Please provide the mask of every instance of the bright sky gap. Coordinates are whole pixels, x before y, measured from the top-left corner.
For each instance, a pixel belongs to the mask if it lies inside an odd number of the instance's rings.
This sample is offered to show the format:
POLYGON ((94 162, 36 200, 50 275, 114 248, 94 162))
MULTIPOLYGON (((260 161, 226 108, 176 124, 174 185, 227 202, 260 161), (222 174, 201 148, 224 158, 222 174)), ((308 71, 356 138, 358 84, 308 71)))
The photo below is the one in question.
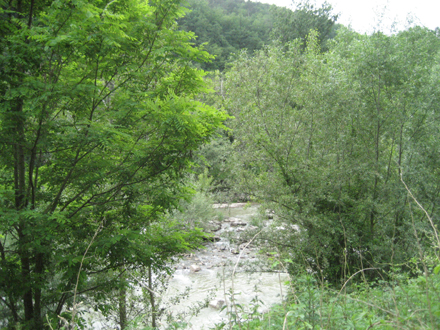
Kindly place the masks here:
MULTIPOLYGON (((387 0, 375 0, 363 1, 355 0, 330 0, 328 1, 332 6, 335 13, 340 13, 338 23, 348 26, 350 25, 354 30, 360 33, 370 33, 376 30, 380 30, 384 32, 392 32, 402 30, 409 26, 418 25, 425 26, 433 30, 440 25, 439 12, 440 14, 440 1, 424 0, 387 0)), ((259 2, 272 4, 292 8, 292 0, 259 0, 259 2)), ((325 1, 321 0, 315 0, 319 6, 325 1)))

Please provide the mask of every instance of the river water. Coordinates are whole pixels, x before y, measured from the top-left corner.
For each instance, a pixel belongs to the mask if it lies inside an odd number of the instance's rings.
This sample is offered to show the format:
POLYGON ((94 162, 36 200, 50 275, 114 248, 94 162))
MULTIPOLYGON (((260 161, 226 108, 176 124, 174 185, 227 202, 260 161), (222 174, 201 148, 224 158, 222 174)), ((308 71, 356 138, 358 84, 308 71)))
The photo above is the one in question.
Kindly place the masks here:
POLYGON ((172 295, 178 294, 185 287, 190 286, 190 294, 189 299, 172 308, 172 312, 182 312, 186 314, 184 320, 188 325, 188 329, 209 329, 222 322, 227 323, 229 318, 236 310, 232 302, 232 277, 233 282, 234 301, 239 312, 243 312, 240 307, 241 305, 245 312, 251 313, 255 305, 258 315, 267 311, 271 305, 281 301, 281 297, 286 291, 286 287, 282 282, 287 280, 286 274, 264 273, 236 273, 233 277, 231 275, 223 277, 222 270, 217 269, 203 270, 197 273, 187 273, 180 271, 176 273, 171 281, 167 294, 172 295), (199 313, 194 316, 188 315, 188 310, 198 302, 202 302, 207 299, 213 303, 217 303, 220 301, 226 301, 226 308, 219 309, 209 306, 201 309, 199 313))
POLYGON ((260 314, 266 312, 274 303, 280 303, 287 290, 286 283, 289 277, 284 273, 262 272, 258 265, 257 247, 250 245, 245 248, 247 241, 243 242, 239 245, 232 244, 228 238, 232 236, 240 242, 239 235, 250 227, 251 218, 258 214, 258 205, 232 204, 230 205, 216 205, 218 211, 223 213, 224 219, 215 234, 219 237, 219 241, 207 244, 206 248, 182 260, 170 281, 166 296, 175 296, 189 288, 189 294, 188 298, 170 308, 169 313, 182 313, 184 320, 188 325, 188 330, 209 329, 222 322, 227 323, 232 313, 241 310, 238 306, 242 306, 244 312, 251 312, 255 307, 255 312, 260 314), (209 302, 217 307, 209 306, 200 309, 198 315, 191 315, 190 310, 199 304, 209 302), (200 267, 200 271, 194 272, 190 270, 192 264, 200 267), (226 304, 225 308, 217 308, 223 300, 226 304))
MULTIPOLYGON (((240 238, 241 234, 252 228, 252 218, 258 214, 258 205, 239 204, 215 205, 217 211, 222 213, 221 221, 212 221, 211 230, 216 236, 215 241, 206 243, 205 249, 194 252, 183 257, 176 263, 173 275, 166 280, 167 289, 161 296, 159 305, 163 316, 159 319, 159 329, 167 329, 171 321, 166 321, 166 315, 174 322, 187 325, 186 329, 194 330, 211 329, 222 322, 228 324, 231 314, 237 312, 240 316, 243 312, 261 314, 267 311, 274 303, 280 303, 287 292, 288 275, 284 273, 266 272, 262 271, 257 254, 259 248, 240 238)), ((88 308, 84 314, 90 329, 102 330, 107 329, 119 329, 116 321, 116 315, 112 318, 104 317, 88 308)), ((132 300, 141 295, 141 285, 139 280, 133 287, 134 291, 132 300)))

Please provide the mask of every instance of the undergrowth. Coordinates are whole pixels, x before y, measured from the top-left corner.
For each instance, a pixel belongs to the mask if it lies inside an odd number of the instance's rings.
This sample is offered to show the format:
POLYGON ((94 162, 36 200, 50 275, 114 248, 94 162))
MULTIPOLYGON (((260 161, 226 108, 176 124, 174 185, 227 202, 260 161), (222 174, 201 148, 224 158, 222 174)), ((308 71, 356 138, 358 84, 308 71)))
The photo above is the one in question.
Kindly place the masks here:
POLYGON ((256 312, 244 314, 228 328, 233 329, 365 329, 440 329, 440 274, 432 272, 428 276, 422 275, 410 278, 408 275, 402 274, 395 276, 393 281, 380 281, 376 283, 358 283, 345 288, 346 292, 336 291, 325 285, 320 284, 310 275, 305 275, 292 283, 292 287, 296 289, 284 303, 272 307, 270 311, 263 315, 256 312))
POLYGON ((292 278, 289 284, 291 289, 288 298, 281 304, 275 305, 265 314, 259 313, 257 308, 237 313, 228 324, 219 325, 216 329, 253 329, 257 330, 282 329, 429 329, 440 329, 440 257, 438 252, 440 248, 440 240, 436 225, 430 215, 417 200, 401 178, 408 193, 408 201, 413 200, 424 213, 432 229, 431 239, 433 248, 425 251, 420 243, 419 234, 414 225, 414 219, 410 203, 408 202, 414 231, 414 235, 418 243, 418 251, 414 251, 418 256, 413 258, 404 265, 388 265, 386 271, 375 268, 367 268, 359 271, 344 279, 342 287, 338 290, 328 284, 325 279, 306 272, 302 275, 292 278), (368 282, 365 271, 373 271, 377 273, 378 280, 368 282))

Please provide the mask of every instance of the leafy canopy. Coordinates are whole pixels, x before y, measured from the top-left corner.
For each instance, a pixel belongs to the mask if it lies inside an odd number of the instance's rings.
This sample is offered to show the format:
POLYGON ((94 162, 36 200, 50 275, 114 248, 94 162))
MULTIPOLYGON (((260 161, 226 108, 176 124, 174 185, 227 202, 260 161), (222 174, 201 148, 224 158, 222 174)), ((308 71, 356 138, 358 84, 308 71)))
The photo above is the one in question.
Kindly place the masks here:
POLYGON ((208 141, 226 118, 225 114, 194 99, 195 94, 208 91, 203 80, 204 73, 191 65, 191 61, 208 61, 212 57, 192 44, 193 34, 177 30, 175 22, 185 11, 176 0, 68 1, 38 2, 30 1, 1 1, 0 66, 2 70, 0 81, 0 233, 0 309, 3 316, 0 326, 18 324, 35 329, 43 328, 43 314, 59 314, 72 297, 81 261, 82 269, 77 293, 107 292, 118 278, 118 271, 143 265, 164 268, 169 257, 196 245, 202 234, 196 230, 192 232, 178 231, 175 225, 161 221, 162 215, 188 193, 181 185, 182 173, 191 166, 192 151, 208 141), (87 259, 82 256, 91 242, 87 259))

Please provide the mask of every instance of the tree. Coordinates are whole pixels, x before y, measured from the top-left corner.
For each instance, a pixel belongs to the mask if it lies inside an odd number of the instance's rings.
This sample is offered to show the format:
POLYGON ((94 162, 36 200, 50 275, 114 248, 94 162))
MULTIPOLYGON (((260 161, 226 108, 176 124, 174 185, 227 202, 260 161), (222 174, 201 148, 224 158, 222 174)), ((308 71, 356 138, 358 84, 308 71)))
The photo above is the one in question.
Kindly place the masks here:
POLYGON ((339 15, 332 13, 333 8, 329 3, 325 2, 319 7, 313 4, 308 1, 297 3, 293 0, 293 5, 297 6, 295 11, 286 8, 276 7, 273 8, 274 24, 272 35, 277 39, 284 43, 297 39, 302 39, 304 48, 306 44, 306 38, 312 29, 318 31, 318 38, 322 51, 327 49, 327 41, 336 35, 336 30, 339 26, 335 24, 339 15))
MULTIPOLYGON (((322 262, 324 252, 334 253, 330 247, 334 237, 325 232, 329 228, 336 228, 331 224, 334 220, 326 211, 320 212, 318 204, 323 200, 338 177, 335 153, 338 137, 334 125, 340 124, 334 108, 337 87, 332 84, 323 65, 323 55, 320 54, 318 42, 316 35, 310 37, 307 49, 303 53, 301 40, 297 39, 293 43, 272 45, 252 58, 243 54, 227 74, 226 94, 230 97, 226 107, 236 119, 232 127, 239 156, 237 162, 242 180, 242 188, 246 194, 265 202, 264 208, 274 210, 279 220, 272 231, 259 236, 263 246, 267 241, 270 247, 282 251, 285 258, 291 259, 302 267, 313 259, 322 262), (303 235, 300 236, 296 229, 298 225, 303 235)), ((328 265, 324 266, 320 264, 328 272, 328 265)))
POLYGON ((202 68, 212 71, 219 69, 224 69, 230 55, 237 52, 241 49, 246 48, 251 52, 262 47, 267 42, 272 25, 272 17, 269 10, 270 6, 266 4, 241 0, 233 1, 222 0, 216 1, 189 1, 188 4, 191 12, 187 15, 178 21, 181 28, 187 31, 193 31, 197 36, 196 44, 200 45, 203 44, 210 53, 216 56, 212 62, 202 64, 202 68))
POLYGON ((193 34, 176 30, 175 20, 185 13, 176 0, 156 0, 149 3, 137 0, 113 1, 72 1, 38 2, 30 1, 1 2, 0 107, 0 298, 4 326, 44 329, 43 315, 59 315, 75 294, 95 292, 96 299, 103 296, 126 269, 143 266, 164 269, 169 257, 196 245, 202 234, 196 231, 186 232, 170 223, 161 222, 162 215, 187 193, 180 183, 182 174, 191 164, 192 151, 208 140, 225 119, 226 115, 194 99, 195 94, 206 90, 202 72, 193 68, 190 61, 208 61, 211 56, 192 45, 193 34))
MULTIPOLYGON (((394 262, 402 263, 413 257, 417 242, 413 234, 412 219, 405 190, 400 180, 402 170, 406 180, 426 205, 431 205, 432 215, 437 214, 435 199, 439 191, 432 143, 437 139, 439 96, 436 80, 436 62, 440 47, 439 40, 432 31, 418 27, 392 36, 377 33, 369 36, 342 29, 326 54, 322 54, 316 34, 310 34, 304 53, 299 41, 282 46, 274 44, 252 58, 243 54, 234 64, 227 76, 226 93, 229 97, 227 108, 237 119, 233 126, 236 148, 241 151, 237 162, 240 166, 243 188, 249 194, 266 202, 266 207, 275 211, 278 217, 274 230, 260 239, 282 253, 285 258, 293 261, 292 269, 311 269, 330 282, 345 281, 348 275, 368 266, 386 269, 394 262)), ((418 221, 416 225, 419 230, 425 228, 425 223, 418 221)))

